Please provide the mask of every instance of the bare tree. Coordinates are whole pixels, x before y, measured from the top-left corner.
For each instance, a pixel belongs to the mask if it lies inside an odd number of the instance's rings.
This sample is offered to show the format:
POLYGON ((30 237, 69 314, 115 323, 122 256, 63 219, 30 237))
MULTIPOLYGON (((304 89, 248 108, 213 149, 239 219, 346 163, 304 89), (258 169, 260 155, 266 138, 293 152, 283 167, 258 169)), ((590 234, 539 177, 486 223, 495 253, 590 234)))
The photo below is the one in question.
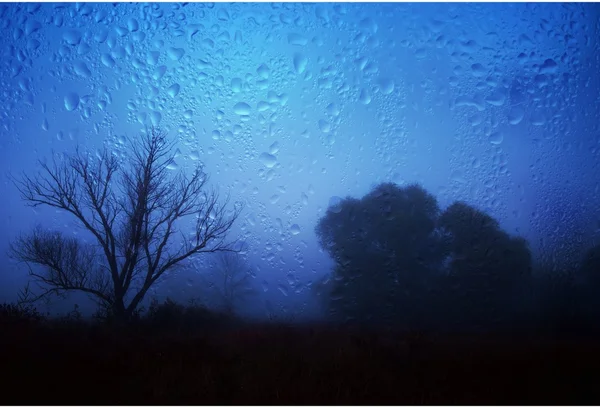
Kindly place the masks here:
POLYGON ((190 177, 182 171, 174 174, 169 168, 172 161, 175 142, 170 142, 162 131, 153 128, 134 141, 130 141, 131 149, 127 158, 121 161, 106 148, 98 155, 83 154, 80 150, 60 162, 54 157, 52 165, 40 160, 42 171, 34 177, 25 175, 13 181, 27 204, 34 207, 45 205, 63 210, 75 217, 79 224, 93 236, 93 244, 86 244, 58 232, 47 231, 38 226, 29 234, 19 237, 11 243, 8 255, 29 265, 29 274, 42 290, 32 301, 54 294, 63 294, 68 291, 80 291, 88 294, 106 308, 118 319, 125 320, 132 315, 152 285, 183 261, 197 254, 211 252, 234 251, 234 241, 226 242, 226 236, 243 208, 237 204, 228 211, 229 195, 221 204, 216 190, 204 191, 208 178, 201 164, 196 165, 190 177), (182 231, 186 222, 193 227, 191 231, 182 231), (32 263, 44 267, 42 271, 33 270, 32 263), (181 242, 176 239, 179 234, 181 242))
POLYGON ((243 259, 238 253, 230 252, 223 252, 218 254, 213 276, 214 276, 213 286, 218 296, 223 309, 228 313, 233 313, 238 305, 245 297, 253 292, 250 286, 250 280, 251 276, 243 259))

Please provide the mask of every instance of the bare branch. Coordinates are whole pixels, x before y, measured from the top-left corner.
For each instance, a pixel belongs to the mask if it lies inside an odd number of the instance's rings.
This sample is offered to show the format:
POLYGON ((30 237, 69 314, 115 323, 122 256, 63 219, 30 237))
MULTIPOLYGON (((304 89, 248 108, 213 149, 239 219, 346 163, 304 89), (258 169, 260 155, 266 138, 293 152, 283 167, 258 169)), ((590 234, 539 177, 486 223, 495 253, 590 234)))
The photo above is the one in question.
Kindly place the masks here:
POLYGON ((215 190, 205 193, 208 178, 201 164, 196 166, 188 176, 182 171, 175 173, 170 169, 175 142, 169 141, 163 132, 154 128, 130 142, 129 158, 122 164, 106 149, 96 155, 85 154, 77 150, 75 154, 59 161, 55 157, 51 164, 40 162, 42 170, 35 178, 25 175, 13 182, 28 205, 34 206, 45 205, 64 210, 74 216, 95 238, 97 245, 84 245, 59 233, 45 231, 38 227, 30 235, 18 237, 11 247, 11 255, 22 262, 44 266, 43 274, 30 268, 30 276, 45 288, 44 296, 72 290, 82 291, 94 296, 104 305, 109 305, 116 314, 126 315, 132 313, 153 284, 167 272, 194 254, 209 252, 232 251, 235 241, 226 242, 226 237, 243 208, 239 204, 228 210, 229 196, 221 203, 215 190), (189 241, 184 233, 186 221, 194 226, 194 238, 189 241), (176 243, 179 236, 183 237, 183 242, 176 243))

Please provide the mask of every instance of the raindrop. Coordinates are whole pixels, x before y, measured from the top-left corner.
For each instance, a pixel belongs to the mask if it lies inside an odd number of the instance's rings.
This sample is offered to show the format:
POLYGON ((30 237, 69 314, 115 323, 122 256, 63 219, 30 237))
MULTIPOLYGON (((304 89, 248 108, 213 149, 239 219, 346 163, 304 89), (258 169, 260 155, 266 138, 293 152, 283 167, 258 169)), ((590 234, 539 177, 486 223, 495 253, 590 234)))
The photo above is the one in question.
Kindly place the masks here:
POLYGON ((275 154, 279 151, 280 147, 279 146, 279 142, 274 142, 269 148, 269 150, 270 154, 274 155, 275 154))
POLYGON ((308 38, 300 34, 295 33, 292 33, 288 34, 288 42, 290 45, 294 45, 305 46, 308 42, 308 38))
POLYGON ((294 235, 298 235, 300 232, 300 228, 298 224, 293 224, 290 229, 291 234, 294 235))
POLYGON ((513 106, 510 110, 508 114, 508 122, 512 125, 516 125, 520 123, 524 117, 525 112, 523 108, 519 106, 513 106))
POLYGON ((274 167, 277 162, 277 160, 275 156, 271 154, 264 152, 259 157, 260 162, 265 166, 265 167, 270 168, 274 167))
POLYGON ((95 32, 94 37, 93 37, 96 42, 100 43, 104 43, 106 40, 108 36, 108 30, 105 28, 100 28, 99 30, 95 32))
POLYGON ((538 71, 542 74, 553 74, 557 73, 558 69, 558 66, 556 62, 552 59, 546 59, 538 71))
POLYGON ((293 58, 293 62, 295 70, 297 74, 301 74, 305 71, 308 61, 306 57, 302 54, 298 53, 296 53, 293 58))
POLYGON ((318 125, 320 130, 325 133, 329 133, 331 130, 331 126, 329 122, 327 120, 321 119, 320 121, 319 119, 318 125))
POLYGON ((386 78, 381 78, 379 81, 379 86, 382 93, 387 95, 392 93, 394 89, 394 81, 390 79, 386 78))
POLYGON ((43 26, 38 21, 32 20, 28 20, 25 26, 25 35, 29 35, 39 30, 43 26))
POLYGON ((151 65, 155 65, 158 63, 160 54, 159 53, 158 51, 152 51, 147 53, 146 60, 147 64, 151 65))
POLYGON ((174 98, 175 97, 179 94, 180 90, 180 85, 177 83, 175 83, 168 88, 167 92, 169 95, 170 96, 174 98))
POLYGON ((150 119, 153 125, 154 126, 158 126, 162 118, 162 114, 156 111, 152 111, 149 116, 150 116, 150 119))
POLYGON ((546 123, 546 119, 542 112, 533 112, 530 118, 532 125, 538 126, 542 126, 546 123))
POLYGON ((483 115, 476 113, 469 118, 469 122, 470 122, 472 126, 476 126, 480 125, 483 121, 483 115))
POLYGON ((282 284, 279 284, 278 286, 278 290, 285 296, 287 297, 289 292, 288 293, 288 289, 282 284))
POLYGON ((238 102, 233 108, 235 113, 239 115, 249 115, 251 111, 251 106, 246 103, 242 102, 238 102))
POLYGON ((378 29, 378 27, 377 23, 370 18, 366 18, 362 20, 361 20, 359 24, 360 29, 365 31, 371 35, 377 33, 378 29))
POLYGON ((222 8, 218 10, 217 14, 217 18, 221 21, 228 21, 230 18, 229 14, 227 10, 223 8, 222 8))
POLYGON ((340 213, 342 209, 341 206, 342 201, 340 197, 336 196, 332 196, 329 201, 329 209, 334 213, 340 213))
POLYGON ((363 88, 360 93, 359 98, 359 100, 362 104, 367 105, 371 102, 372 99, 370 94, 369 91, 363 88))
POLYGON ((101 55, 101 61, 106 67, 110 68, 114 67, 115 63, 115 61, 109 54, 105 53, 101 55))
POLYGON ((340 110, 336 103, 330 103, 326 108, 327 113, 331 115, 336 117, 339 116, 340 112, 340 110))
POLYGON ((505 103, 506 97, 507 96, 505 91, 503 90, 496 90, 485 99, 488 104, 495 106, 501 106, 505 103))
POLYGON ((263 64, 262 64, 258 67, 257 72, 257 73, 261 78, 265 79, 268 79, 270 74, 270 71, 267 65, 263 64))
POLYGON ((478 77, 482 77, 486 75, 486 70, 483 66, 482 64, 476 63, 471 66, 473 76, 478 77))
POLYGON ((76 110, 79 105, 80 99, 78 94, 73 92, 68 94, 67 94, 64 99, 64 105, 67 110, 68 111, 72 111, 76 110))
POLYGON ((127 27, 130 32, 135 32, 139 30, 139 24, 137 20, 133 18, 129 18, 127 22, 127 27))
POLYGON ((168 49, 167 54, 171 60, 175 61, 179 61, 184 55, 186 51, 182 48, 176 48, 172 47, 168 49))
POLYGON ((169 170, 176 170, 180 167, 179 166, 175 161, 174 159, 171 159, 169 163, 166 167, 169 170))
POLYGON ((308 196, 304 193, 302 193, 301 196, 301 201, 303 205, 308 205, 308 196))
POLYGON ((493 132, 489 137, 489 141, 491 144, 498 145, 502 143, 503 139, 503 134, 500 132, 493 132))
POLYGON ((234 78, 231 81, 232 92, 237 93, 241 92, 242 84, 242 80, 239 78, 234 78))
POLYGON ((78 61, 74 63, 74 70, 76 74, 85 78, 87 78, 91 77, 91 72, 85 63, 80 61, 78 61))
POLYGON ((166 72, 167 68, 167 67, 163 65, 158 67, 157 67, 152 75, 153 79, 158 80, 159 80, 163 77, 166 72))
POLYGON ((63 35, 63 39, 67 44, 72 45, 77 45, 80 43, 81 39, 81 33, 77 30, 67 30, 63 35))

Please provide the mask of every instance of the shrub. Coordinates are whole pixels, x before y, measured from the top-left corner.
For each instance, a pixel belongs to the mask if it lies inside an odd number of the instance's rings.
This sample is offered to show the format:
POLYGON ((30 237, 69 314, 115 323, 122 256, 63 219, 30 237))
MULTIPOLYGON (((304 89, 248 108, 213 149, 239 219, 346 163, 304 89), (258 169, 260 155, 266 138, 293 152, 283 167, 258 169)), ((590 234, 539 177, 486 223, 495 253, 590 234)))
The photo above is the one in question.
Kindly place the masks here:
POLYGON ((0 304, 0 322, 4 324, 29 323, 39 322, 45 319, 43 315, 37 311, 35 307, 19 304, 2 303, 4 304, 0 304))

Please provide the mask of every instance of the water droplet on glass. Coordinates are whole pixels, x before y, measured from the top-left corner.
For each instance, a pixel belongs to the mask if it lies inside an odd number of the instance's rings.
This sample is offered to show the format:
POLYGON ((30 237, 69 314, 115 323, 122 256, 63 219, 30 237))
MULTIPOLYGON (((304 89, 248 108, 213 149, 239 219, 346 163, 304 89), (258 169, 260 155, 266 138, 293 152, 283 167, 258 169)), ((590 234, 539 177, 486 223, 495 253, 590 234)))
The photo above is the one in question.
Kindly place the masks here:
POLYGON ((65 108, 69 111, 73 111, 76 110, 79 105, 80 99, 78 94, 73 92, 68 94, 67 94, 64 99, 64 104, 65 108))
POLYGON ((265 152, 260 155, 259 158, 260 161, 265 167, 270 168, 274 167, 277 162, 277 160, 275 156, 271 154, 265 152))
POLYGON ((543 113, 538 111, 532 113, 530 118, 531 124, 537 126, 541 126, 545 124, 546 123, 546 119, 543 113))
POLYGON ((487 73, 486 69, 484 68, 482 64, 476 63, 471 66, 473 76, 476 77, 482 77, 486 75, 487 73))
POLYGON ((300 232, 300 228, 298 224, 293 224, 290 229, 291 234, 294 235, 298 235, 300 232))
POLYGON ((288 42, 290 45, 294 45, 305 46, 308 42, 308 38, 301 34, 294 33, 290 33, 289 35, 288 33, 288 42))
POLYGON ((336 196, 332 196, 329 201, 329 208, 332 212, 337 213, 341 212, 341 205, 342 201, 340 197, 336 196))
POLYGON ((247 103, 242 102, 238 103, 234 106, 234 112, 239 115, 249 115, 251 111, 251 107, 247 103))
POLYGON ((308 60, 304 55, 300 53, 296 53, 293 58, 293 62, 295 70, 297 74, 301 74, 305 72, 308 61, 308 60))
POLYGON ((77 45, 80 43, 81 39, 82 36, 80 31, 72 29, 67 31, 63 34, 63 39, 67 44, 72 45, 77 45))
POLYGON ((279 142, 274 142, 269 148, 269 153, 273 155, 277 153, 279 150, 279 142))
POLYGON ((91 72, 85 63, 80 61, 78 61, 74 63, 74 70, 76 74, 85 78, 87 78, 91 77, 91 72))
POLYGON ((102 64, 109 68, 113 68, 115 64, 115 61, 110 54, 105 53, 101 55, 101 60, 102 64))
POLYGON ((392 93, 394 89, 394 81, 388 78, 381 78, 379 81, 379 86, 382 93, 387 95, 392 93))
POLYGON ((359 98, 359 100, 362 104, 367 105, 371 102, 372 99, 369 91, 363 88, 360 93, 359 98))
POLYGON ((131 18, 127 20, 127 27, 130 32, 135 32, 139 30, 139 24, 137 20, 133 18, 131 18))
POLYGON ((489 104, 495 106, 501 106, 505 103, 506 97, 507 96, 506 91, 502 90, 497 90, 493 92, 484 100, 489 104))
POLYGON ((508 122, 512 125, 516 125, 520 123, 524 117, 525 113, 524 109, 522 107, 518 106, 512 106, 508 114, 508 122))
POLYGON ((285 296, 287 297, 289 292, 288 293, 288 289, 282 284, 279 284, 278 286, 278 290, 285 296))
POLYGON ((327 120, 321 119, 318 123, 319 128, 323 133, 327 133, 331 131, 331 126, 329 122, 327 120))
POLYGON ((266 64, 261 64, 257 69, 257 74, 263 79, 268 79, 270 74, 270 70, 266 64))
POLYGON ((182 48, 176 48, 172 47, 168 49, 167 54, 171 60, 175 61, 179 61, 184 55, 186 51, 182 48))
POLYGON ((173 171, 178 169, 179 167, 179 166, 175 161, 174 159, 171 159, 169 163, 166 167, 169 170, 173 170, 173 171))
POLYGON ((503 134, 500 132, 493 132, 489 137, 489 141, 491 144, 498 145, 502 143, 503 139, 503 134))
POLYGON ((539 71, 542 74, 553 74, 557 73, 558 69, 558 64, 552 59, 546 59, 542 65, 540 66, 539 71))
POLYGON ((176 97, 179 94, 180 90, 180 86, 177 82, 169 87, 167 91, 168 95, 172 97, 176 97))

